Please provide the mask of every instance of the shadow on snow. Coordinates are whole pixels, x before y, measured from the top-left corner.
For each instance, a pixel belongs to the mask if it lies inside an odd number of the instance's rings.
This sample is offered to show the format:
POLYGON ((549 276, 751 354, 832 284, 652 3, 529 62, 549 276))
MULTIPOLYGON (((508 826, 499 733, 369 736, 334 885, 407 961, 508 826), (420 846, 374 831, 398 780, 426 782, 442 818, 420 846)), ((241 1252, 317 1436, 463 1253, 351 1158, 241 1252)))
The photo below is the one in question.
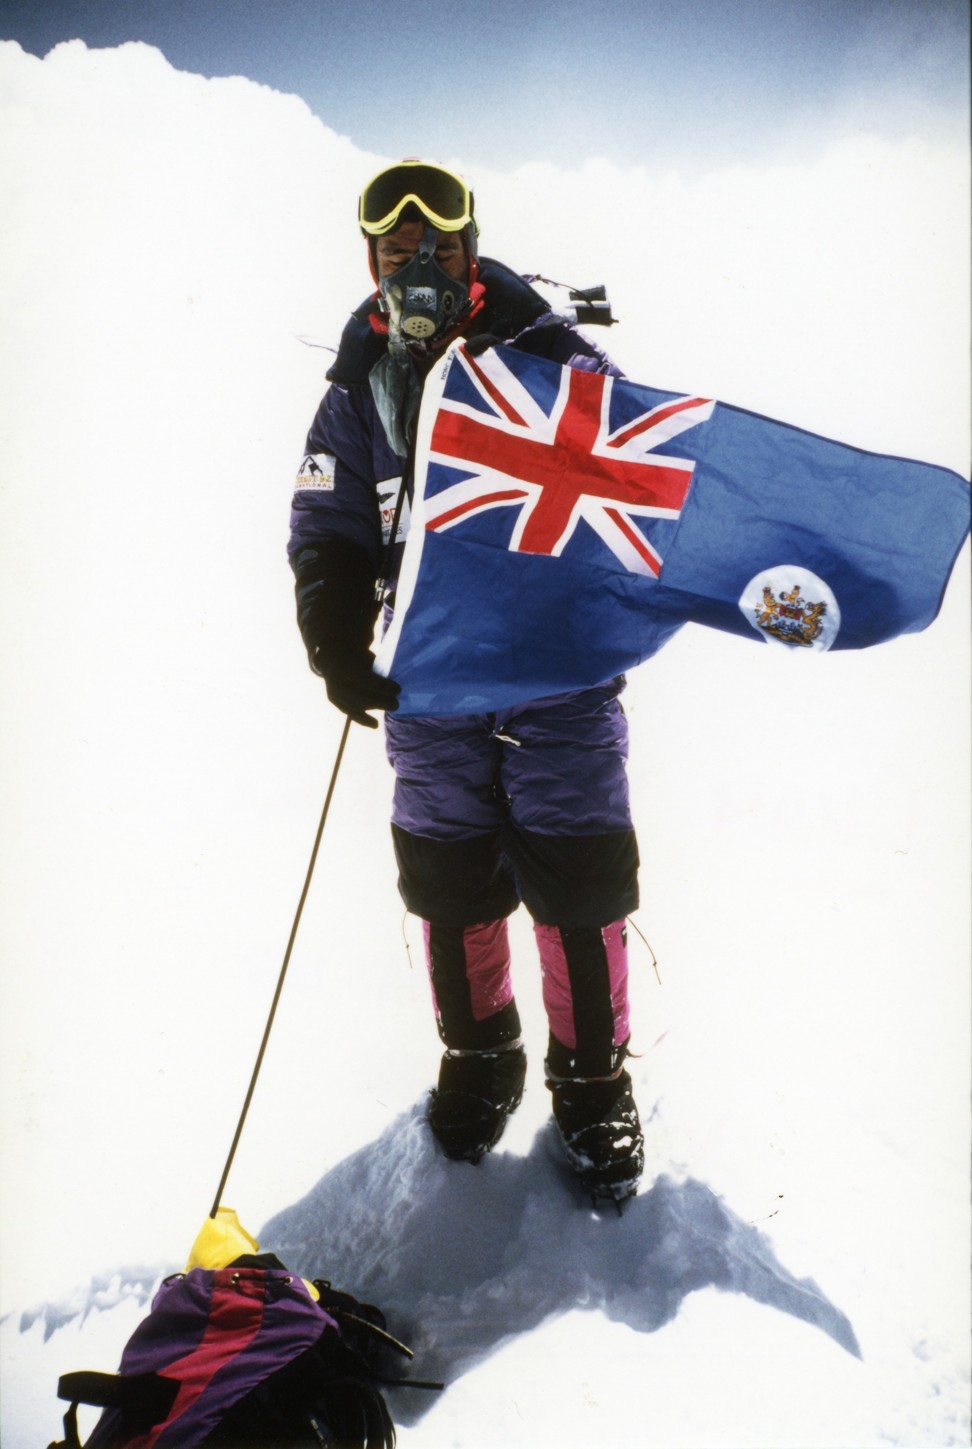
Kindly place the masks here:
MULTIPOLYGON (((796 1279, 779 1263, 766 1236, 736 1217, 705 1184, 689 1179, 680 1185, 665 1177, 626 1204, 623 1214, 594 1213, 562 1159, 552 1123, 539 1130, 528 1157, 496 1152, 475 1166, 445 1161, 424 1124, 424 1100, 394 1121, 378 1140, 335 1166, 304 1199, 270 1219, 260 1235, 261 1244, 305 1277, 323 1277, 384 1309, 391 1329, 415 1350, 415 1376, 452 1381, 513 1337, 569 1310, 596 1310, 641 1332, 652 1332, 674 1318, 688 1293, 710 1286, 745 1295, 819 1327, 848 1352, 861 1356, 852 1325, 810 1279, 796 1279)), ((397 1392, 395 1412, 401 1423, 414 1423, 431 1406, 427 1395, 397 1392)))

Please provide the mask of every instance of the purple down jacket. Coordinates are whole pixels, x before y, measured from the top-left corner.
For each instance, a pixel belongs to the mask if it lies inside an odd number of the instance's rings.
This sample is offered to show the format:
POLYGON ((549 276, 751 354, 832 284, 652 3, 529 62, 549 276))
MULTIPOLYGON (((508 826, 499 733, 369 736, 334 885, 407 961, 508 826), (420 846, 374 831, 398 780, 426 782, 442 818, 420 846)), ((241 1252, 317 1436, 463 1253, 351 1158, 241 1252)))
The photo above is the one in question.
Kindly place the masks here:
MULTIPOLYGON (((630 819, 626 775, 627 727, 618 696, 623 680, 609 680, 598 688, 524 706, 503 716, 460 717, 447 721, 385 717, 388 752, 396 773, 393 819, 402 891, 410 908, 427 917, 444 915, 425 888, 434 880, 451 883, 462 896, 495 868, 492 845, 489 868, 455 854, 461 842, 478 857, 487 840, 504 840, 503 857, 512 856, 520 894, 525 879, 536 880, 536 899, 528 902, 536 919, 554 921, 567 916, 582 923, 617 919, 636 904, 637 851, 630 819), (559 858, 579 845, 586 840, 582 862, 559 858), (585 879, 587 901, 565 883, 585 879)), ((379 573, 393 580, 409 523, 404 508, 390 568, 387 557, 395 503, 403 476, 410 495, 409 465, 389 447, 369 386, 368 375, 387 347, 387 338, 371 327, 372 299, 349 318, 325 394, 309 432, 293 499, 289 553, 300 597, 302 575, 312 581, 321 543, 338 538, 359 545, 379 573)), ((480 274, 487 296, 477 331, 558 363, 618 374, 613 364, 521 278, 500 263, 483 258, 480 274)), ((469 901, 447 911, 450 919, 485 919, 477 910, 506 915, 513 903, 506 883, 496 892, 491 885, 477 907, 469 901)))

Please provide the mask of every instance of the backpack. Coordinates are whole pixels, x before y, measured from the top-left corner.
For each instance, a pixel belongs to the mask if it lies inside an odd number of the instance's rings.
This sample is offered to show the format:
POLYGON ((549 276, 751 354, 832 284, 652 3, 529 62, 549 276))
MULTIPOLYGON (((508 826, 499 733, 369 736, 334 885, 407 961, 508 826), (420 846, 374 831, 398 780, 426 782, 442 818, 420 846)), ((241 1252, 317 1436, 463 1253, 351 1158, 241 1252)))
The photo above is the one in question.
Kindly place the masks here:
MULTIPOLYGON (((58 1396, 71 1402, 64 1419, 65 1438, 48 1449, 81 1449, 76 1417, 80 1402, 105 1409, 84 1449, 279 1449, 321 1449, 393 1449, 396 1431, 377 1383, 408 1382, 379 1376, 383 1351, 390 1346, 411 1358, 410 1351, 387 1333, 381 1311, 316 1279, 312 1289, 271 1254, 248 1254, 217 1270, 194 1267, 163 1281, 148 1314, 125 1346, 118 1375, 83 1372, 61 1376, 58 1396)), ((442 1387, 413 1381, 416 1387, 442 1387)))

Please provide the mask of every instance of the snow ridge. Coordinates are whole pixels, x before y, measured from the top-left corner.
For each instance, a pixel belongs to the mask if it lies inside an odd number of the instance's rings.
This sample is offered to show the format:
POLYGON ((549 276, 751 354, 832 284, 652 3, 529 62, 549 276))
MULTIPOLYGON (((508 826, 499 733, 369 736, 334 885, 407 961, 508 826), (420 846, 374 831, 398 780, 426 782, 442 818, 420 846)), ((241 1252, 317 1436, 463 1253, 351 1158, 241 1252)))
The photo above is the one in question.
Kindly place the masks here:
MULTIPOLYGON (((450 1384, 509 1340, 573 1309, 595 1310, 640 1332, 654 1332, 674 1318, 688 1294, 708 1286, 743 1295, 815 1325, 856 1358, 861 1355, 851 1322, 810 1279, 797 1279, 779 1263, 767 1238, 756 1228, 739 1220, 703 1182, 661 1177, 626 1205, 622 1216, 592 1210, 563 1161, 551 1123, 539 1130, 527 1157, 497 1151, 475 1166, 445 1161, 424 1124, 424 1102, 419 1102, 390 1125, 379 1139, 336 1165, 302 1201, 271 1218, 260 1235, 261 1245, 306 1277, 325 1277, 384 1309, 392 1329, 414 1349, 416 1376, 439 1378, 450 1384)), ((426 1396, 398 1394, 394 1412, 401 1423, 413 1423, 431 1406, 426 1396)))
POLYGON ((147 1266, 141 1265, 110 1270, 94 1276, 86 1286, 76 1288, 66 1297, 55 1302, 46 1302, 21 1312, 19 1319, 19 1332, 26 1335, 38 1321, 43 1322, 43 1337, 45 1344, 56 1331, 79 1319, 82 1326, 92 1311, 105 1311, 126 1303, 133 1303, 140 1309, 150 1302, 163 1277, 176 1270, 174 1266, 147 1266))

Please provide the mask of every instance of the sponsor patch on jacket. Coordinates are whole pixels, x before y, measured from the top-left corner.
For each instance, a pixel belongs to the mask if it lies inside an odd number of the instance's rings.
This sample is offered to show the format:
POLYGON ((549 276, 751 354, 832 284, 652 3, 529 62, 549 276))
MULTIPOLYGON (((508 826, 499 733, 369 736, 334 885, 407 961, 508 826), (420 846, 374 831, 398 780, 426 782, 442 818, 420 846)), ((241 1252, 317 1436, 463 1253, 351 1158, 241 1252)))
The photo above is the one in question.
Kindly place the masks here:
MULTIPOLYGON (((383 544, 389 542, 402 480, 401 476, 377 482, 377 491, 381 521, 383 544)), ((409 530, 410 512, 407 491, 403 499, 395 542, 403 542, 409 530)))
POLYGON ((336 457, 328 453, 314 455, 304 455, 295 483, 295 491, 334 491, 336 457))

